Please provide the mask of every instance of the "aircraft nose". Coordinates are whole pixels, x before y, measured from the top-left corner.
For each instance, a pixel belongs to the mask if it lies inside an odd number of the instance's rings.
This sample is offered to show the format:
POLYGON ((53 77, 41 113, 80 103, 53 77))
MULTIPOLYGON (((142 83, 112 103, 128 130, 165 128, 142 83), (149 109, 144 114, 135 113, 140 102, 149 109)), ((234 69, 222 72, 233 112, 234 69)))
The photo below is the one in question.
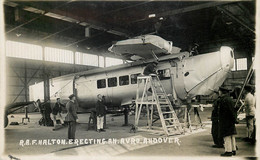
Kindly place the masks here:
POLYGON ((225 71, 229 71, 233 68, 234 64, 234 54, 233 50, 229 47, 225 46, 222 46, 220 49, 221 55, 221 59, 222 67, 225 71))

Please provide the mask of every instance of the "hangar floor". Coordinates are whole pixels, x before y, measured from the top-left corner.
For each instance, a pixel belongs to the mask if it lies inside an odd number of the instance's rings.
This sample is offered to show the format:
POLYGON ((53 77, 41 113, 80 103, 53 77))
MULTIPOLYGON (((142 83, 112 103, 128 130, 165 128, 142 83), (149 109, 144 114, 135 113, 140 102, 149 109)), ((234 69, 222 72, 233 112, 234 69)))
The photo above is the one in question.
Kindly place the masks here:
MULTIPOLYGON (((213 143, 210 131, 211 127, 209 119, 211 111, 211 108, 206 108, 204 112, 200 112, 201 118, 205 125, 204 129, 193 130, 193 133, 188 132, 184 135, 173 136, 172 138, 175 138, 173 143, 159 143, 133 144, 129 143, 121 144, 83 144, 47 145, 28 145, 22 146, 19 144, 20 140, 33 139, 39 140, 54 139, 67 139, 67 127, 54 131, 53 132, 53 127, 49 127, 39 126, 37 122, 40 118, 40 114, 36 113, 29 113, 30 122, 26 124, 20 123, 25 114, 13 114, 13 118, 9 117, 9 122, 19 122, 19 125, 9 125, 5 130, 5 154, 19 157, 27 155, 40 155, 44 156, 57 155, 61 156, 72 155, 85 155, 94 156, 98 155, 109 156, 152 156, 205 156, 218 157, 225 150, 222 148, 212 148, 213 143)), ((106 140, 114 138, 118 139, 125 138, 123 139, 137 138, 141 139, 148 138, 161 138, 166 137, 150 132, 144 132, 130 133, 131 126, 123 127, 124 117, 123 115, 117 116, 107 115, 107 127, 106 132, 99 133, 93 130, 87 131, 87 123, 89 118, 89 114, 79 114, 79 123, 77 126, 76 139, 100 139, 105 138, 106 140)), ((255 145, 242 141, 242 139, 245 135, 245 123, 239 123, 237 127, 238 134, 236 139, 239 150, 237 152, 237 157, 255 157, 255 145)), ((129 117, 129 123, 134 124, 134 114, 129 117)), ((146 123, 146 117, 142 117, 139 124, 141 125, 146 123)))

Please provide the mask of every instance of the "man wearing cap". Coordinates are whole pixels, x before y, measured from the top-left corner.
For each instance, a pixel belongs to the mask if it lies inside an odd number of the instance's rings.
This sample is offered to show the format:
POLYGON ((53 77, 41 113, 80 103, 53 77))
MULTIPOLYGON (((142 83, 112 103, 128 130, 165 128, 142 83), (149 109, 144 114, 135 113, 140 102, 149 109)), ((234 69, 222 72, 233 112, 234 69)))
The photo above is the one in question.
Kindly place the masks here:
POLYGON ((106 107, 103 103, 102 99, 103 101, 103 99, 102 95, 98 94, 97 97, 98 99, 96 103, 96 107, 97 123, 97 131, 99 132, 103 131, 104 133, 105 131, 103 128, 104 122, 104 118, 106 107))
MULTIPOLYGON (((144 70, 143 75, 148 76, 152 74, 157 74, 156 70, 157 64, 158 66, 158 61, 155 61, 151 63, 146 66, 144 70)), ((152 90, 150 86, 146 87, 150 89, 147 90, 150 92, 152 92, 152 90)))
POLYGON ((68 123, 68 139, 72 139, 74 142, 75 137, 76 127, 76 122, 78 121, 78 117, 76 112, 77 110, 77 108, 75 100, 76 98, 74 94, 73 94, 69 96, 70 101, 66 103, 67 114, 65 118, 65 121, 69 122, 68 123))
POLYGON ((236 141, 235 139, 236 129, 235 125, 236 121, 236 114, 234 108, 234 104, 230 96, 228 95, 230 90, 226 88, 222 87, 220 87, 219 90, 219 97, 220 95, 219 104, 219 136, 224 139, 224 143, 225 153, 221 154, 221 156, 229 156, 236 155, 236 141))
POLYGON ((157 74, 156 71, 156 66, 158 65, 158 61, 155 61, 151 63, 146 66, 144 70, 143 74, 149 76, 147 75, 153 74, 157 74))
POLYGON ((252 89, 250 86, 245 86, 244 90, 245 100, 245 104, 244 102, 246 116, 247 128, 247 138, 246 136, 245 140, 248 141, 252 140, 252 134, 254 130, 254 123, 255 113, 255 109, 256 105, 255 98, 251 93, 252 89))

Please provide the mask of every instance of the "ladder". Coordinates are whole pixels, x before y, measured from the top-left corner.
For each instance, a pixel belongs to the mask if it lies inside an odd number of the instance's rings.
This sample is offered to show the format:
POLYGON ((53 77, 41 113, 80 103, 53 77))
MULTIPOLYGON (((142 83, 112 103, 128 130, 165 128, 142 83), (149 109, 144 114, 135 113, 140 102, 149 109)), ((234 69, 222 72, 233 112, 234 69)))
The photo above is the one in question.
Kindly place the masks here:
POLYGON ((250 82, 249 81, 251 78, 254 72, 254 67, 253 69, 254 65, 254 59, 250 67, 250 68, 246 77, 246 79, 245 79, 240 92, 235 104, 234 108, 236 108, 240 101, 241 105, 242 104, 239 108, 237 112, 237 116, 238 115, 240 114, 240 111, 244 105, 243 104, 242 102, 241 104, 241 100, 242 94, 246 85, 250 82))
POLYGON ((142 107, 146 105, 147 114, 148 122, 148 128, 150 129, 152 128, 153 118, 153 107, 156 106, 162 126, 162 128, 166 136, 169 136, 177 134, 182 134, 183 130, 181 125, 171 103, 159 78, 157 75, 151 75, 149 76, 140 76, 136 79, 138 79, 137 85, 136 104, 135 125, 136 129, 138 127, 138 123, 140 116, 142 108, 142 107), (149 92, 150 89, 151 93, 151 96, 148 96, 149 92), (144 86, 141 86, 142 82, 144 82, 144 86), (140 89, 144 91, 140 92, 140 89), (142 96, 140 96, 140 93, 142 93, 142 96))

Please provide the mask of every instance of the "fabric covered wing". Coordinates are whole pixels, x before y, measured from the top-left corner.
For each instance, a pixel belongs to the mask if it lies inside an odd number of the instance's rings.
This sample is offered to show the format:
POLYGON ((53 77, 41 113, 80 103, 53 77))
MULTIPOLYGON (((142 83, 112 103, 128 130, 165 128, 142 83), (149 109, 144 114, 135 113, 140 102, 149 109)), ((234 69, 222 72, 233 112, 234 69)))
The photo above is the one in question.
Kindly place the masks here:
POLYGON ((131 39, 130 39, 119 41, 110 47, 108 50, 115 53, 115 54, 126 55, 126 54, 137 55, 143 58, 152 58, 152 52, 158 56, 161 54, 165 55, 166 54, 174 54, 179 53, 181 49, 177 47, 172 46, 172 42, 164 40, 164 39, 158 36, 152 35, 144 35, 146 36, 141 36, 131 39))

